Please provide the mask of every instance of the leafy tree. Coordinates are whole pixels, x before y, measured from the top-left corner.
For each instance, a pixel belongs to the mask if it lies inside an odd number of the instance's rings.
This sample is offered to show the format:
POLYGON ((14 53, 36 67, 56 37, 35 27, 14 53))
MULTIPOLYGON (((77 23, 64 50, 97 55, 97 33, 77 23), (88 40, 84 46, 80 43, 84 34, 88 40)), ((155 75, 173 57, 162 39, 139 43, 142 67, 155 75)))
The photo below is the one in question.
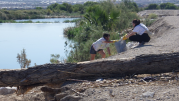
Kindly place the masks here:
POLYGON ((89 1, 88 1, 84 3, 84 6, 89 6, 87 7, 92 6, 99 4, 100 3, 89 1))
POLYGON ((60 4, 56 3, 55 4, 51 4, 51 5, 46 8, 52 10, 53 10, 60 4))
POLYGON ((106 30, 112 30, 112 27, 114 27, 113 24, 118 18, 120 14, 120 12, 113 3, 109 0, 107 1, 105 1, 99 5, 90 6, 86 11, 86 14, 84 16, 88 21, 91 24, 95 24, 97 26, 99 25, 104 26, 102 27, 106 30), (107 6, 104 6, 105 5, 107 6))
POLYGON ((163 9, 177 9, 177 6, 172 3, 162 3, 161 5, 160 3, 160 8, 163 9))
POLYGON ((41 7, 37 7, 34 9, 40 10, 43 8, 41 7))
POLYGON ((58 5, 58 7, 61 11, 62 10, 66 11, 66 9, 65 5, 58 5))
POLYGON ((73 11, 72 6, 73 5, 66 3, 61 4, 64 5, 66 9, 66 11, 68 11, 70 13, 73 11))
POLYGON ((20 65, 22 70, 22 68, 28 68, 29 64, 30 66, 31 60, 27 59, 26 53, 24 48, 22 52, 21 50, 21 54, 17 54, 17 61, 20 65))
POLYGON ((51 15, 52 13, 52 12, 49 8, 47 11, 47 15, 51 15))
POLYGON ((76 4, 74 5, 73 6, 73 11, 76 12, 80 12, 82 15, 84 12, 84 6, 81 4, 76 4))
POLYGON ((155 9, 159 9, 159 6, 156 4, 151 4, 145 9, 150 10, 155 9))
POLYGON ((137 12, 139 11, 139 9, 136 3, 131 1, 132 0, 122 0, 125 6, 131 10, 137 12))

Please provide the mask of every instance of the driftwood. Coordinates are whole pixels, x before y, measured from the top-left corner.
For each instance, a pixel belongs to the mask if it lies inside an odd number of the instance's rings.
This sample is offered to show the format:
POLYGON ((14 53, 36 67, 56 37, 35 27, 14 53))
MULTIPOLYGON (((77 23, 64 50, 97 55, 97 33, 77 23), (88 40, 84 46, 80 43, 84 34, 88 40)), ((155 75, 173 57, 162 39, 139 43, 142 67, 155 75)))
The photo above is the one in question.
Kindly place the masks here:
POLYGON ((90 62, 84 62, 73 64, 48 64, 31 67, 27 69, 17 70, 1 70, 0 73, 0 87, 13 86, 27 86, 39 84, 59 83, 70 79, 87 80, 102 78, 119 77, 126 76, 124 75, 143 74, 151 74, 160 73, 171 72, 177 70, 179 66, 179 52, 175 53, 171 53, 157 54, 143 55, 135 57, 136 58, 120 59, 116 60, 106 59, 97 60, 90 62))

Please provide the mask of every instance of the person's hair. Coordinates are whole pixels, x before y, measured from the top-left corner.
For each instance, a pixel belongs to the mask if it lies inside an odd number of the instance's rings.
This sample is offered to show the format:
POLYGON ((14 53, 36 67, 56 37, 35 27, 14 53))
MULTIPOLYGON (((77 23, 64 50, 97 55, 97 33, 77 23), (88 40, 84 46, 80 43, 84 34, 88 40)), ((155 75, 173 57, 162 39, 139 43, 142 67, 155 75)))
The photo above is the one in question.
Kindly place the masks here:
POLYGON ((103 38, 108 37, 111 35, 107 33, 104 33, 103 36, 103 38))
POLYGON ((134 19, 133 22, 135 24, 134 28, 135 27, 140 24, 140 20, 134 19))

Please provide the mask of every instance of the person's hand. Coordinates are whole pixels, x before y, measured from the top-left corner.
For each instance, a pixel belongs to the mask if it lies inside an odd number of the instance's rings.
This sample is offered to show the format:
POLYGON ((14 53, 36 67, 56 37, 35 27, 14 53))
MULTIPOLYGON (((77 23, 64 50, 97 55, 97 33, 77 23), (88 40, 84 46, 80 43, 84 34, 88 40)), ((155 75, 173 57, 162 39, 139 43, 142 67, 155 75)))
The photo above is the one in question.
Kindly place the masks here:
POLYGON ((122 39, 125 40, 127 40, 127 36, 126 38, 127 34, 125 34, 122 39))
POLYGON ((118 40, 113 40, 112 39, 113 43, 120 41, 118 40))

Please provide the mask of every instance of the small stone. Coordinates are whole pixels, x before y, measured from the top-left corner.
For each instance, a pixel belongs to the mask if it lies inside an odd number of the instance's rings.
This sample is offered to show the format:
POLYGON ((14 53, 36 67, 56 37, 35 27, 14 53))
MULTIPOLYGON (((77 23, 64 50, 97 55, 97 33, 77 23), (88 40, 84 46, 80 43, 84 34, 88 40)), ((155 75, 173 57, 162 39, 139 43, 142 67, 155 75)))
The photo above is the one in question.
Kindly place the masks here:
POLYGON ((153 98, 155 93, 153 92, 146 92, 141 95, 144 97, 152 97, 153 98))
POLYGON ((167 95, 167 99, 170 99, 169 95, 168 97, 167 95))
POLYGON ((67 96, 66 96, 59 101, 80 101, 78 100, 82 99, 82 97, 69 95, 67 96))
POLYGON ((55 97, 56 101, 60 101, 63 97, 67 96, 69 94, 64 93, 60 93, 62 94, 56 94, 55 97))
POLYGON ((161 98, 157 98, 156 100, 161 100, 161 98))

